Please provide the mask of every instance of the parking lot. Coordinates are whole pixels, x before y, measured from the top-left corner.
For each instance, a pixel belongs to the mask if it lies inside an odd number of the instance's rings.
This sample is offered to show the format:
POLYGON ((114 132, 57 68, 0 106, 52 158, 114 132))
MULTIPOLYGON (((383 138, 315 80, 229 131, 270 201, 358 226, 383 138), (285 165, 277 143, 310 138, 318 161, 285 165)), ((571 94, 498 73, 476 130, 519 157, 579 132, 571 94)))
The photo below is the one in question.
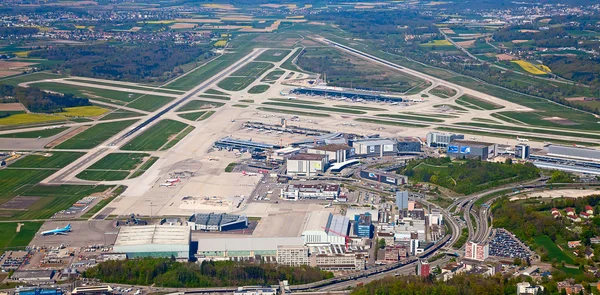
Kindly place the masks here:
POLYGON ((493 256, 509 258, 527 258, 531 257, 531 253, 529 249, 528 249, 509 232, 503 229, 498 229, 493 237, 490 242, 489 255, 493 256))

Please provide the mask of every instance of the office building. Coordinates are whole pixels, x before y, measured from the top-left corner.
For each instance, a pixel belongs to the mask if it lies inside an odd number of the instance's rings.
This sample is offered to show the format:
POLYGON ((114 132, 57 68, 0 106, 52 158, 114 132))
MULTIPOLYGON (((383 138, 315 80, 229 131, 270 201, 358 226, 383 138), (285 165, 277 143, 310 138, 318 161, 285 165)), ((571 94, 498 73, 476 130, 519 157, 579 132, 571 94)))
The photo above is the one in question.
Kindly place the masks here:
POLYGON ((191 233, 189 227, 179 226, 155 225, 147 225, 145 226, 139 226, 121 227, 118 234, 113 248, 113 252, 118 253, 125 253, 127 258, 148 257, 166 257, 164 258, 174 257, 179 260, 187 261, 190 257, 190 245, 191 233))
POLYGON ((352 141, 352 147, 354 147, 356 156, 365 157, 380 157, 392 155, 397 155, 397 141, 390 139, 363 139, 363 140, 352 141))
POLYGON ((540 292, 544 290, 544 287, 542 286, 531 285, 529 282, 522 282, 517 284, 517 295, 536 295, 540 292))
POLYGON ((472 241, 468 241, 465 247, 465 259, 477 260, 478 261, 483 261, 489 257, 489 244, 485 243, 477 243, 472 241))
POLYGON ((286 162, 287 166, 287 174, 293 176, 302 176, 309 177, 316 176, 321 173, 325 172, 328 166, 328 159, 327 155, 319 154, 315 154, 301 153, 289 157, 286 162))
POLYGON ((463 159, 465 158, 486 160, 495 157, 497 154, 497 144, 493 143, 480 142, 463 140, 454 140, 448 145, 447 150, 447 156, 454 158, 459 158, 463 159))
POLYGON ((347 208, 345 216, 349 218, 351 220, 353 220, 358 216, 362 214, 369 214, 371 217, 372 222, 379 222, 378 215, 378 210, 376 209, 371 209, 371 207, 356 207, 352 206, 347 208))
POLYGON ((390 185, 397 185, 395 186, 406 184, 408 179, 406 176, 388 172, 372 170, 361 170, 359 174, 361 178, 372 181, 374 181, 390 185))
POLYGON ((198 241, 198 249, 196 255, 199 261, 209 260, 210 261, 225 261, 229 260, 240 261, 259 258, 264 259, 268 258, 274 262, 278 257, 280 247, 288 247, 292 249, 301 248, 305 245, 301 237, 241 237, 231 238, 225 236, 221 238, 200 238, 198 241))
POLYGON ((429 132, 426 137, 426 142, 428 147, 447 147, 450 142, 454 140, 464 139, 464 135, 460 134, 451 134, 436 132, 429 132))
POLYGON ((417 275, 421 277, 428 277, 430 274, 430 265, 427 261, 423 260, 418 260, 417 265, 417 275))
POLYGON ((442 212, 438 209, 436 208, 432 208, 434 209, 431 209, 428 215, 429 223, 429 225, 442 225, 443 223, 443 216, 442 212))
POLYGON ((366 214, 355 215, 354 222, 354 234, 359 237, 364 238, 373 238, 374 228, 372 221, 372 217, 370 213, 364 213, 366 214))
POLYGON ((289 245, 285 246, 277 246, 277 263, 283 265, 291 266, 306 265, 310 264, 309 257, 309 250, 307 246, 301 245, 289 245))
POLYGON ((396 194, 396 205, 398 208, 398 210, 408 209, 408 202, 409 192, 407 191, 397 191, 396 194))
POLYGON ((530 146, 526 144, 519 144, 515 146, 515 156, 516 158, 525 160, 529 158, 530 154, 530 146))
POLYGON ((326 145, 313 147, 307 149, 307 153, 314 154, 318 154, 327 155, 329 162, 342 163, 353 157, 355 153, 355 149, 351 147, 346 144, 330 144, 326 145))
POLYGON ((421 148, 421 143, 417 138, 411 137, 404 137, 398 139, 396 144, 397 146, 397 151, 400 153, 419 153, 422 151, 421 148))

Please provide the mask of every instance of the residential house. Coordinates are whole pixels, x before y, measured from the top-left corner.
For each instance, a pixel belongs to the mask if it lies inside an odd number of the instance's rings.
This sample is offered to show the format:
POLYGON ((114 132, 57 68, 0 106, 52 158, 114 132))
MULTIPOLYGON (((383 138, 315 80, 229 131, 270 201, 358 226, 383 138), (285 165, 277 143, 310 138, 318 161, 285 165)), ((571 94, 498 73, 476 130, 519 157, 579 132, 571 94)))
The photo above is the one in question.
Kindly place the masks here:
POLYGON ((594 214, 594 210, 593 207, 589 206, 591 205, 586 205, 585 208, 585 212, 590 215, 593 215, 594 214))
POLYGON ((567 215, 567 218, 573 222, 577 222, 575 223, 581 222, 581 218, 575 215, 567 215))
POLYGON ((576 248, 581 246, 581 241, 577 240, 579 241, 568 241, 568 247, 572 249, 572 248, 576 248))
POLYGON ((574 294, 578 294, 584 289, 582 284, 574 284, 574 280, 570 279, 571 280, 567 280, 560 282, 557 283, 557 287, 559 292, 562 292, 562 290, 565 290, 567 295, 574 294))
POLYGON ((565 211, 568 217, 569 216, 573 216, 577 215, 574 213, 576 213, 574 208, 568 207, 565 210, 565 211))
POLYGON ((587 213, 583 211, 581 212, 580 212, 579 216, 583 219, 588 219, 590 218, 590 214, 587 213))

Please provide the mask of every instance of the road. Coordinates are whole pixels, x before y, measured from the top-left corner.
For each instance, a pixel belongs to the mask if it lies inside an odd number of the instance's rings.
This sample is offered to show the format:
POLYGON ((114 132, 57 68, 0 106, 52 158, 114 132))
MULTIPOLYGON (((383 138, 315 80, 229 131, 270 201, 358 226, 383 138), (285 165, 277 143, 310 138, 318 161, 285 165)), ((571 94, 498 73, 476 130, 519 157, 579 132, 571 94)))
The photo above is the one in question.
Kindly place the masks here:
POLYGON ((47 184, 56 184, 65 183, 69 181, 73 178, 80 172, 92 164, 98 159, 106 155, 112 151, 118 150, 126 141, 130 137, 146 127, 156 122, 160 118, 191 98, 219 81, 246 64, 265 51, 267 49, 255 49, 243 59, 230 66, 208 80, 201 83, 189 91, 181 95, 173 102, 152 113, 148 114, 143 120, 132 128, 122 131, 105 142, 109 142, 108 146, 101 145, 92 149, 85 155, 54 174, 45 179, 40 183, 47 184))

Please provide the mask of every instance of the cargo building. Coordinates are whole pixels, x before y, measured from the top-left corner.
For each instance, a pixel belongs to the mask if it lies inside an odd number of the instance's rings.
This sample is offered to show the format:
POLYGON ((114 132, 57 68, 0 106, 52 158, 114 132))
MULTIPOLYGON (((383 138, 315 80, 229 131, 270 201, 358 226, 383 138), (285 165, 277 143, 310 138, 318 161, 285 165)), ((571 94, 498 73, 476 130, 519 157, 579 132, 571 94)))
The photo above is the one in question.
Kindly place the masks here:
POLYGON ((497 155, 497 144, 493 143, 482 142, 462 140, 454 140, 448 145, 447 150, 447 155, 453 158, 457 158, 480 159, 485 160, 493 158, 497 155))

